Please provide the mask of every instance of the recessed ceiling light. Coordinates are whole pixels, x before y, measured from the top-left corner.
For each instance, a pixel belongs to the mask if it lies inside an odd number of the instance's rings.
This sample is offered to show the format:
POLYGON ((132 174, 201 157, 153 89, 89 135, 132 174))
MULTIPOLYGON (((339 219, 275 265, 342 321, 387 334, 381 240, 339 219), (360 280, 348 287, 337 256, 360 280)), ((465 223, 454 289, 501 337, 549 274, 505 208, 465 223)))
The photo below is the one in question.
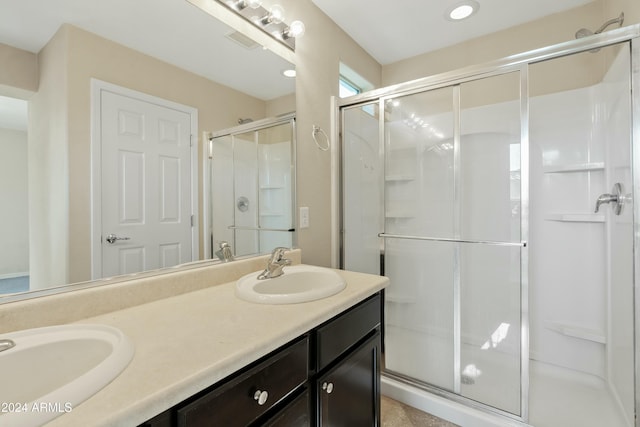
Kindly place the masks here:
POLYGON ((285 77, 289 77, 291 78, 296 77, 296 70, 294 69, 286 69, 288 70, 284 70, 282 73, 285 77))
POLYGON ((453 21, 459 21, 467 18, 471 16, 477 12, 479 8, 478 2, 471 0, 467 0, 462 2, 457 3, 447 9, 445 15, 446 18, 453 21))

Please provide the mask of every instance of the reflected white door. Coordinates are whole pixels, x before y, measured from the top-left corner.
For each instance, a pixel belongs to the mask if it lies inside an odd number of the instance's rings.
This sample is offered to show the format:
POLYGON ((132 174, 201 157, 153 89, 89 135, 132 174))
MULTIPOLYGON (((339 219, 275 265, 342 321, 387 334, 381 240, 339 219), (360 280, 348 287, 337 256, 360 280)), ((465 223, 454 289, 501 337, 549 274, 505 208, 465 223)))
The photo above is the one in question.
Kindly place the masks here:
POLYGON ((100 100, 101 177, 102 263, 102 278, 172 266, 193 260, 192 206, 191 117, 189 113, 153 102, 102 90, 100 100))

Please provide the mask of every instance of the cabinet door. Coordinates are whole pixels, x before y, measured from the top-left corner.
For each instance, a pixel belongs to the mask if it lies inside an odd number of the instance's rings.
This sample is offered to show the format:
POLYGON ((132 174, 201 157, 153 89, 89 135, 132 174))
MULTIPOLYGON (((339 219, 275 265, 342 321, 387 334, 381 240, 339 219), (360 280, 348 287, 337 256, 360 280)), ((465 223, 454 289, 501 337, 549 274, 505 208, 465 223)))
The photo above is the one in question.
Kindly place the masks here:
POLYGON ((281 411, 263 424, 263 427, 311 427, 311 415, 309 389, 307 389, 303 394, 298 397, 281 411))
POLYGON ((326 374, 319 378, 316 384, 319 408, 319 425, 325 427, 367 427, 380 426, 380 333, 379 331, 357 348, 342 361, 326 374))

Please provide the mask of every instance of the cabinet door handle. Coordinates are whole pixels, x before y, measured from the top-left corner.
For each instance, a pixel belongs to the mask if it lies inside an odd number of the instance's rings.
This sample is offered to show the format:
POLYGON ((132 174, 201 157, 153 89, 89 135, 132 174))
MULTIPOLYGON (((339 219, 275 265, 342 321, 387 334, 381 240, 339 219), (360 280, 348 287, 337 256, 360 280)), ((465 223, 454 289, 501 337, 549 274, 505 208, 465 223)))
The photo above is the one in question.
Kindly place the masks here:
POLYGON ((263 391, 257 390, 254 394, 254 400, 256 400, 259 406, 260 404, 261 406, 265 404, 268 398, 268 393, 267 391, 263 391))
POLYGON ((326 394, 331 394, 333 390, 334 386, 333 383, 329 382, 330 383, 324 382, 322 385, 322 389, 326 391, 328 393, 326 394))

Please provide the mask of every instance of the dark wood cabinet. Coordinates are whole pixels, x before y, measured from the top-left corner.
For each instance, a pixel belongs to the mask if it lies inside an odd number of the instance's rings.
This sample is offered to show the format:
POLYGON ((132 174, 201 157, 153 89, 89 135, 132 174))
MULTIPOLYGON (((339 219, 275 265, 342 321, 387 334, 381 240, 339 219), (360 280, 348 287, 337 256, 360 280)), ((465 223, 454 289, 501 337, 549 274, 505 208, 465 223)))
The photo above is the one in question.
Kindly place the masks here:
POLYGON ((380 371, 382 295, 376 294, 249 366, 148 421, 141 425, 147 427, 244 426, 293 427, 332 427, 336 426, 355 427, 380 426, 380 371))
POLYGON ((177 409, 177 427, 244 426, 254 423, 278 405, 288 396, 293 393, 307 382, 308 370, 309 341, 307 335, 304 338, 281 349, 256 366, 243 373, 238 375, 199 398, 177 409))
POLYGON ((315 329, 316 373, 314 383, 317 409, 316 413, 317 425, 323 427, 371 427, 380 425, 380 374, 381 334, 380 330, 382 303, 382 296, 378 294, 315 329))
POLYGON ((380 425, 380 378, 378 374, 380 369, 380 333, 376 334, 363 343, 332 369, 318 379, 316 383, 319 406, 318 404, 319 425, 325 427, 367 427, 380 425))
POLYGON ((309 390, 305 388, 304 392, 274 416, 264 422, 264 427, 308 427, 313 425, 312 409, 309 390))

